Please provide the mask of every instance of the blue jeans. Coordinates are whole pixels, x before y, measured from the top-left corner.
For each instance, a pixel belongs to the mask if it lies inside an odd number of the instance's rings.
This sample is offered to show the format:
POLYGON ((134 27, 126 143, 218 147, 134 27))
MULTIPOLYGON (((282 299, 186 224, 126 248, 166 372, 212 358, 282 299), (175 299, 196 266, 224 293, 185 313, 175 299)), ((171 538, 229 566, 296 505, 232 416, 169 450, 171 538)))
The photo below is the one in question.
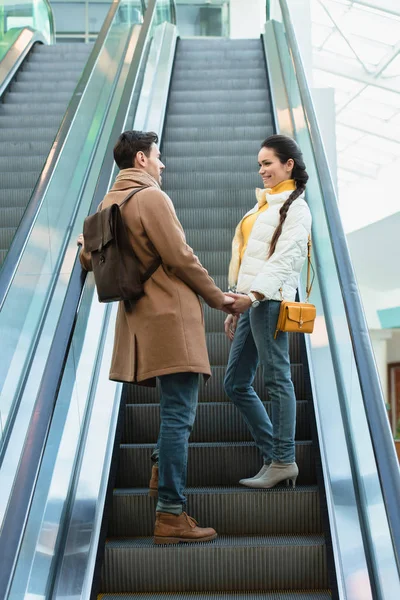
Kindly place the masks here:
POLYGON ((178 515, 182 513, 183 507, 187 500, 183 494, 187 477, 188 441, 195 419, 198 400, 199 374, 187 372, 163 376, 159 377, 161 388, 160 411, 160 430, 156 448, 152 455, 152 461, 158 462, 159 470, 158 499, 156 511, 173 513, 178 515))
POLYGON ((274 336, 280 308, 280 301, 263 301, 257 308, 252 308, 240 317, 230 352, 224 385, 226 393, 240 411, 267 465, 272 460, 283 463, 295 462, 295 442, 296 402, 293 384, 291 380, 288 334, 281 331, 275 341, 274 336), (252 386, 259 361, 263 368, 264 381, 272 407, 272 423, 263 404, 252 386))

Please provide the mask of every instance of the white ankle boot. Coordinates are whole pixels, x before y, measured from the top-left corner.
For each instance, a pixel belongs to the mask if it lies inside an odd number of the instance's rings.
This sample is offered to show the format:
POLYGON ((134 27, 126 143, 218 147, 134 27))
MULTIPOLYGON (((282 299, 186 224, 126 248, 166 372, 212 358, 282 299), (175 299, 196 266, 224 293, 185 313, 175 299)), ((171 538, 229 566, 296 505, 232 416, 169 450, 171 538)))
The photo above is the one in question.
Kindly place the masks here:
POLYGON ((273 461, 267 470, 263 474, 256 478, 244 480, 239 482, 248 487, 268 489, 273 487, 286 479, 286 485, 288 485, 291 480, 293 488, 295 487, 296 481, 299 471, 296 463, 278 463, 273 461))
POLYGON ((270 462, 269 464, 264 464, 260 471, 253 477, 251 478, 242 479, 238 482, 241 484, 246 486, 248 483, 253 481, 264 475, 270 466, 270 462))

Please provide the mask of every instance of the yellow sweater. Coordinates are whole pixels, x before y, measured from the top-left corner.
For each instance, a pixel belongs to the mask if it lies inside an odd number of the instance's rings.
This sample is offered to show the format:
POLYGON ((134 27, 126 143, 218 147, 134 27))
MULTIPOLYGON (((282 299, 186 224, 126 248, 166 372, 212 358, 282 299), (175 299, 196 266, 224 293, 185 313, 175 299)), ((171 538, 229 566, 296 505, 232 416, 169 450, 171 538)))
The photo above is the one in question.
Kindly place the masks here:
POLYGON ((295 181, 292 179, 288 180, 284 180, 272 188, 268 188, 264 191, 262 199, 259 203, 259 210, 243 219, 241 227, 241 230, 243 238, 243 245, 240 254, 240 258, 242 259, 247 247, 248 241, 250 237, 252 229, 256 221, 260 214, 266 211, 269 206, 265 196, 284 192, 285 191, 292 191, 296 189, 295 181))

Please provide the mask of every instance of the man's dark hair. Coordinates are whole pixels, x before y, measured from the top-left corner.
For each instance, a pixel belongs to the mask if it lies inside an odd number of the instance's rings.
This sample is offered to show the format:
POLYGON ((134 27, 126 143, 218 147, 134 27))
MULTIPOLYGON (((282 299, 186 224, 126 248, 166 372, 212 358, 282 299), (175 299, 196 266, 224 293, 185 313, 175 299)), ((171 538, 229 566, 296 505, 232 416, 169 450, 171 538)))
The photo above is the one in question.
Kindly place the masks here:
POLYGON ((150 153, 152 144, 158 144, 158 135, 153 132, 131 131, 124 131, 119 137, 114 149, 114 159, 120 170, 134 167, 134 161, 137 153, 141 151, 148 157, 150 153))

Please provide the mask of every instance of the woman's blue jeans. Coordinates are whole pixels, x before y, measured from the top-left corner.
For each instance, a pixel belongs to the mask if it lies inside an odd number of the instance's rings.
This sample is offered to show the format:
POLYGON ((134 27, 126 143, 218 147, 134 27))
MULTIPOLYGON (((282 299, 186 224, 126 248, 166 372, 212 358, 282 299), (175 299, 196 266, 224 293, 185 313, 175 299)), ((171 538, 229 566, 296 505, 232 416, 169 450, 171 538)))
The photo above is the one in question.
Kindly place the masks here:
POLYGON ((263 301, 258 307, 252 308, 240 316, 230 352, 224 385, 226 393, 240 411, 267 465, 272 460, 282 463, 291 463, 295 461, 295 444, 296 402, 293 384, 291 379, 288 334, 281 331, 275 341, 274 336, 280 308, 280 301, 263 301), (262 402, 252 386, 259 362, 262 366, 265 384, 272 406, 271 420, 262 402))
POLYGON ((159 379, 161 388, 160 409, 160 430, 156 448, 152 455, 152 460, 158 463, 159 470, 158 499, 156 511, 173 513, 178 515, 182 513, 183 506, 187 501, 183 494, 187 477, 188 441, 195 419, 198 400, 199 374, 187 372, 162 376, 159 379))

